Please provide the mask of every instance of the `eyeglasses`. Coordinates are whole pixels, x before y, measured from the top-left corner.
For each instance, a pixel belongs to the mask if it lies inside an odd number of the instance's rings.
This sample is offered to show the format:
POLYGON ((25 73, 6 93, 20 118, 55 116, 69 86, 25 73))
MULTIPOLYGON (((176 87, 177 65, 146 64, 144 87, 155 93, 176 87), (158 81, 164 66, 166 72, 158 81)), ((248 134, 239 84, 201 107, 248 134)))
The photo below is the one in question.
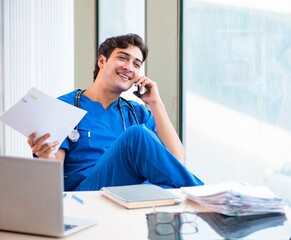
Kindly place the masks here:
POLYGON ((156 234, 162 236, 176 234, 180 234, 184 235, 189 234, 193 234, 198 232, 197 224, 196 222, 197 216, 195 212, 156 212, 150 214, 153 215, 155 221, 154 230, 156 234))

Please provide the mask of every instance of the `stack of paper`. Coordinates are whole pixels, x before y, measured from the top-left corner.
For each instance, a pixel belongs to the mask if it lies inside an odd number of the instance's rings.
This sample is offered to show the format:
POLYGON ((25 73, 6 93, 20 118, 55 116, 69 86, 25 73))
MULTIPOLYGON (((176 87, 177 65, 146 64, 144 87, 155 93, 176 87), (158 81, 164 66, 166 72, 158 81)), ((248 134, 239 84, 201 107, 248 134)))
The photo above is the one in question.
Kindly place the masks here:
POLYGON ((247 184, 236 182, 231 181, 218 184, 200 186, 192 187, 185 187, 181 188, 183 193, 186 194, 187 198, 196 202, 203 206, 208 208, 216 212, 230 216, 241 216, 248 215, 261 214, 275 212, 279 212, 284 213, 284 208, 286 204, 284 200, 280 197, 275 195, 271 190, 264 186, 252 186, 247 184))

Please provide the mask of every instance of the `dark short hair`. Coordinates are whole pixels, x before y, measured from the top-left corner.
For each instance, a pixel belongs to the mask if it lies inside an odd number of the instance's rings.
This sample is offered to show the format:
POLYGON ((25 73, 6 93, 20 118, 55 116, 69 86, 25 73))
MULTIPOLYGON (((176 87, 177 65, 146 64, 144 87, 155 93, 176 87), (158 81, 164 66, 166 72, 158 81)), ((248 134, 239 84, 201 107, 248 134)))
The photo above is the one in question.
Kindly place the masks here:
POLYGON ((93 73, 93 80, 94 82, 99 72, 98 59, 100 55, 102 55, 107 59, 109 58, 111 54, 114 49, 119 48, 124 49, 131 45, 135 46, 139 48, 143 56, 142 63, 146 60, 148 52, 148 49, 146 44, 140 36, 136 34, 128 33, 130 34, 123 35, 107 38, 104 42, 100 44, 95 65, 95 69, 93 73))

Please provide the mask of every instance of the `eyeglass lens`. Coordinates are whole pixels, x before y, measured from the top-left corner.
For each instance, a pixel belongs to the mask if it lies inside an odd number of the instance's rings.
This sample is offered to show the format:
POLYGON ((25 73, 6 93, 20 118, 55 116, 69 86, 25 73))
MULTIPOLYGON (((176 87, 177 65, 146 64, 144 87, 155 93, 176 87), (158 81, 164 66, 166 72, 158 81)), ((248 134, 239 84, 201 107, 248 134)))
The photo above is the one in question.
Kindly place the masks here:
POLYGON ((169 235, 179 232, 177 233, 184 234, 192 234, 197 232, 198 231, 196 223, 197 214, 188 212, 182 213, 164 213, 160 212, 162 213, 156 213, 156 224, 155 229, 157 234, 162 235, 169 235))

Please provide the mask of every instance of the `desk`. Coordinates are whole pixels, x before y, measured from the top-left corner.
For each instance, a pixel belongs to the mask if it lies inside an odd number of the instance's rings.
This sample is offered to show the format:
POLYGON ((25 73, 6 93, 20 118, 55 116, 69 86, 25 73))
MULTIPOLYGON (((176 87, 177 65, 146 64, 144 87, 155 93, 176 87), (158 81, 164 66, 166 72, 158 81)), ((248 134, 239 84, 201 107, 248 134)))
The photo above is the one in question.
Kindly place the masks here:
MULTIPOLYGON (((104 197, 97 191, 92 191, 90 192, 74 192, 75 195, 81 198, 84 202, 84 204, 82 204, 70 197, 72 193, 68 193, 66 198, 64 200, 64 215, 70 217, 87 218, 96 219, 98 223, 94 226, 69 236, 61 239, 80 240, 119 240, 117 239, 126 240, 146 240, 148 235, 147 223, 145 214, 153 211, 153 208, 148 208, 129 210, 122 207, 104 197)), ((185 199, 181 204, 173 206, 156 207, 156 211, 183 211, 187 206, 187 210, 200 209, 202 212, 202 208, 196 204, 185 199)), ((32 240, 51 239, 46 237, 12 233, 0 231, 0 240, 32 240)), ((177 194, 180 194, 180 189, 170 190, 177 194)))
MULTIPOLYGON (((64 209, 65 216, 74 217, 92 218, 97 220, 98 224, 62 239, 79 240, 143 240, 147 240, 148 234, 147 222, 145 214, 153 211, 152 208, 137 209, 133 210, 128 210, 120 206, 104 197, 97 191, 90 192, 74 192, 75 195, 83 199, 84 204, 82 204, 70 197, 70 192, 64 200, 65 204, 64 209)), ((156 211, 167 211, 171 212, 189 210, 187 211, 195 210, 201 212, 209 212, 208 210, 186 199, 182 196, 183 200, 181 204, 173 206, 156 207, 156 211)), ((55 239, 46 237, 12 233, 0 231, 0 240, 32 240, 55 239)), ((218 236, 206 223, 199 223, 199 233, 195 235, 195 239, 224 239, 218 236)), ((287 231, 284 236, 288 235, 288 238, 282 238, 278 237, 282 233, 282 229, 267 229, 267 233, 266 238, 261 235, 256 235, 256 238, 251 239, 289 239, 291 235, 290 227, 285 227, 283 231, 287 231), (268 238, 272 236, 278 236, 274 238, 268 238)), ((180 196, 180 189, 170 190, 180 196)))

